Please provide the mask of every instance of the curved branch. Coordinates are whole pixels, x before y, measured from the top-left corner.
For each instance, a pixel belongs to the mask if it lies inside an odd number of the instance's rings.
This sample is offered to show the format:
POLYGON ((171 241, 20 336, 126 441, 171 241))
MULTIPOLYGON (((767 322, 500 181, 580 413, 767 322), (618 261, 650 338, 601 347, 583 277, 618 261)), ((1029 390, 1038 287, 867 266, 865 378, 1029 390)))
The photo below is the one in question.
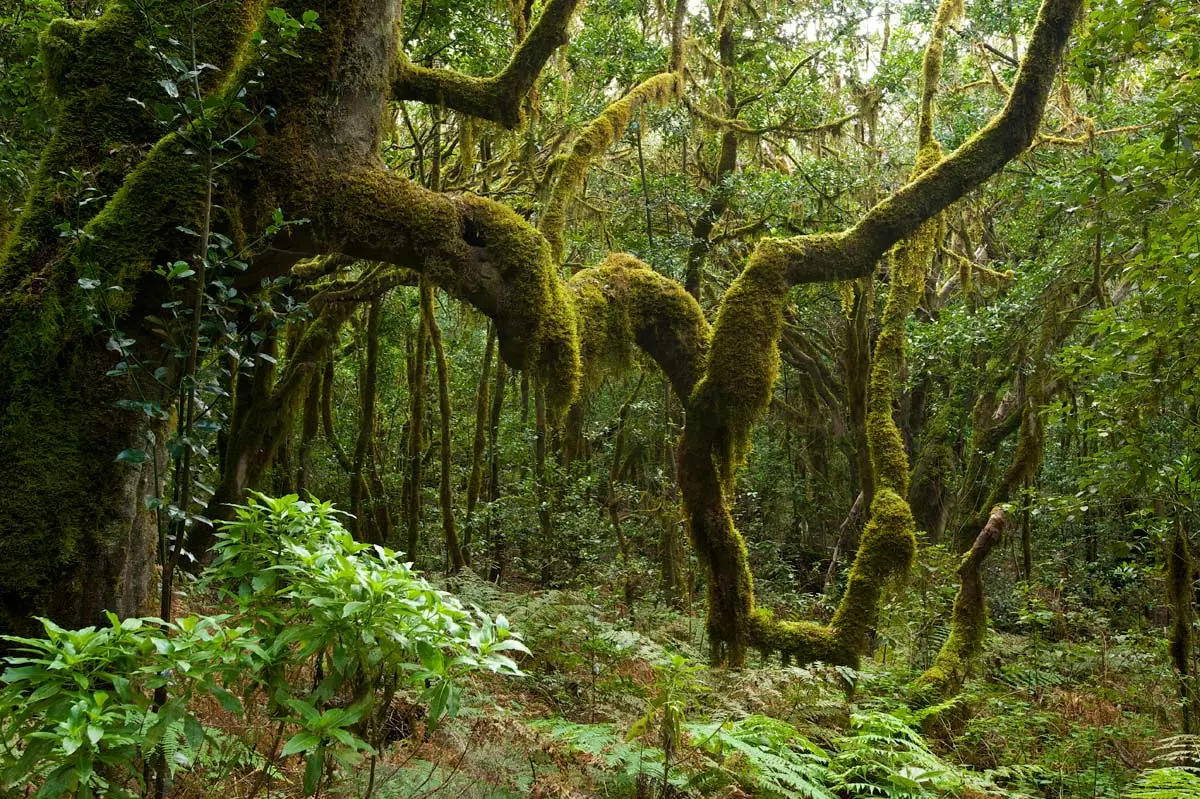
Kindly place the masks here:
POLYGON ((680 92, 680 77, 678 73, 664 72, 651 77, 636 86, 620 99, 610 105, 580 133, 559 172, 549 201, 543 212, 539 226, 542 233, 549 242, 555 263, 561 262, 564 252, 564 233, 567 207, 582 185, 592 160, 608 149, 624 131, 635 111, 649 103, 664 103, 680 92))
POLYGON ((995 174, 1033 143, 1067 38, 1082 4, 1081 0, 1047 0, 1043 4, 1021 69, 1005 108, 979 132, 944 159, 872 209, 852 228, 836 235, 798 237, 770 242, 771 254, 786 269, 788 281, 793 284, 845 280, 869 275, 879 258, 896 243, 913 233, 922 222, 932 217, 995 174))
POLYGON ((552 413, 562 413, 575 401, 581 376, 574 308, 554 268, 546 240, 515 212, 493 201, 469 195, 455 197, 427 190, 401 176, 374 167, 356 170, 322 172, 313 177, 321 191, 306 193, 312 205, 290 205, 313 220, 302 233, 312 240, 291 242, 294 246, 407 266, 423 273, 452 296, 475 307, 496 322, 503 357, 514 368, 527 369, 545 385, 552 413))
POLYGON ((962 560, 958 569, 962 584, 955 599, 950 633, 931 666, 909 687, 914 703, 921 706, 927 706, 951 697, 961 689, 969 663, 981 652, 987 629, 986 605, 981 571, 984 560, 995 546, 1000 543, 1007 521, 1004 508, 997 506, 992 509, 987 522, 962 560))
POLYGON ((679 396, 688 397, 699 378, 708 355, 711 331, 698 302, 676 282, 659 274, 631 255, 614 253, 598 266, 582 270, 567 284, 579 317, 581 346, 586 377, 598 378, 600 367, 619 368, 629 365, 632 345, 636 344, 661 367, 679 396))
POLYGON ((530 33, 517 48, 509 62, 501 72, 489 77, 475 77, 444 69, 431 69, 412 64, 402 55, 395 64, 391 81, 391 93, 394 100, 408 100, 440 105, 464 114, 489 120, 512 129, 522 122, 521 101, 536 81, 546 62, 556 49, 568 41, 568 27, 581 0, 550 0, 530 33))

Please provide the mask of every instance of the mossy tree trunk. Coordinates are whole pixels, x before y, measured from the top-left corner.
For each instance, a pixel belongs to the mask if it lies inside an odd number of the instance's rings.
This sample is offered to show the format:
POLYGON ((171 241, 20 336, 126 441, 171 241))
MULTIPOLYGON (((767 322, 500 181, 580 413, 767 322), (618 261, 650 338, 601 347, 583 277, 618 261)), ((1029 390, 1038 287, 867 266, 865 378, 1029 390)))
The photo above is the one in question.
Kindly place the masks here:
POLYGON ((1001 542, 1007 522, 1006 512, 998 505, 992 511, 988 520, 961 561, 958 570, 961 583, 953 605, 950 633, 931 666, 911 685, 910 690, 914 703, 920 706, 928 706, 950 698, 960 690, 972 661, 981 653, 987 631, 987 615, 982 570, 984 562, 992 550, 1001 542))

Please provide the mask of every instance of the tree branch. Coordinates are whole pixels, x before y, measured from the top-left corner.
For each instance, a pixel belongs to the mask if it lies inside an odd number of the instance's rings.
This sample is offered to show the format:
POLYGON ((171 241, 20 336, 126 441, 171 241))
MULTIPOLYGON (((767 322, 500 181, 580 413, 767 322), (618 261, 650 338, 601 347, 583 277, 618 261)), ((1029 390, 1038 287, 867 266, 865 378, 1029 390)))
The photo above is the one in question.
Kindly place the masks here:
POLYGON ((394 65, 391 87, 392 99, 441 105, 464 114, 490 120, 511 129, 516 127, 522 122, 521 101, 532 87, 552 53, 568 41, 568 26, 581 0, 550 0, 534 27, 517 48, 509 62, 501 72, 489 77, 475 77, 444 69, 432 69, 412 64, 402 54, 394 65))

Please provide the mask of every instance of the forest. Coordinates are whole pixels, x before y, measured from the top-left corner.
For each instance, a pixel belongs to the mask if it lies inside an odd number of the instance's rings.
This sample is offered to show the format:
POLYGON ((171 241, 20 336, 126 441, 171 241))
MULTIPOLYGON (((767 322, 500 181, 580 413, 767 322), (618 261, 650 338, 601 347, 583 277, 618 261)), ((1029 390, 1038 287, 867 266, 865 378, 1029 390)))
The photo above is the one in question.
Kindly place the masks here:
POLYGON ((0 0, 0 797, 411 797, 613 799, 1200 799, 1200 691, 1194 547, 1200 524, 1200 130, 1200 10, 1185 0, 0 0))

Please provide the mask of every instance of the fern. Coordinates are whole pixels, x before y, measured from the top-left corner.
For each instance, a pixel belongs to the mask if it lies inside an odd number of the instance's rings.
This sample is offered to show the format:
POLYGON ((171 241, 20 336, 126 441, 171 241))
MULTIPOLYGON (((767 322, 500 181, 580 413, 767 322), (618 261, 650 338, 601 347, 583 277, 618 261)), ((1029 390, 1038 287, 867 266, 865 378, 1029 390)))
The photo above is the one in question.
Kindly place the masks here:
POLYGON ((1154 759, 1156 763, 1166 766, 1173 766, 1182 767, 1200 774, 1200 736, 1182 734, 1165 738, 1158 742, 1157 748, 1158 752, 1154 759))
POLYGON ((832 787, 839 793, 858 799, 869 797, 886 797, 890 799, 924 799, 948 794, 957 795, 972 790, 984 793, 997 791, 996 787, 981 776, 945 762, 929 750, 922 736, 896 716, 882 711, 852 714, 851 733, 835 741, 836 751, 829 763, 836 778, 832 787))
POLYGON ((754 794, 789 799, 837 799, 829 787, 833 780, 826 753, 787 723, 763 715, 752 715, 735 722, 685 725, 686 729, 696 747, 720 759, 717 765, 754 794))
MULTIPOLYGON (((606 771, 631 784, 641 777, 648 777, 661 781, 664 773, 664 756, 661 749, 646 746, 636 741, 627 741, 613 724, 578 724, 559 719, 531 721, 528 726, 542 733, 568 751, 582 754, 606 771)), ((675 788, 684 788, 687 783, 687 774, 681 770, 668 774, 668 780, 675 788)))
POLYGON ((1200 799, 1200 775, 1193 769, 1178 767, 1167 767, 1147 770, 1141 774, 1137 780, 1123 795, 1128 799, 1200 799))
POLYGON ((993 676, 996 681, 1029 694, 1036 693, 1043 689, 1065 684, 1067 680, 1063 675, 1057 672, 1020 664, 1006 664, 1001 666, 998 673, 993 676))

